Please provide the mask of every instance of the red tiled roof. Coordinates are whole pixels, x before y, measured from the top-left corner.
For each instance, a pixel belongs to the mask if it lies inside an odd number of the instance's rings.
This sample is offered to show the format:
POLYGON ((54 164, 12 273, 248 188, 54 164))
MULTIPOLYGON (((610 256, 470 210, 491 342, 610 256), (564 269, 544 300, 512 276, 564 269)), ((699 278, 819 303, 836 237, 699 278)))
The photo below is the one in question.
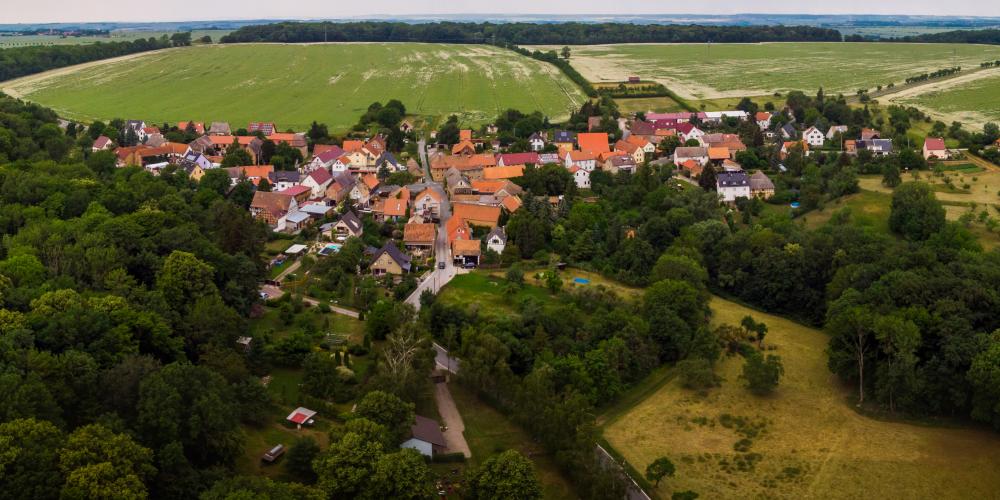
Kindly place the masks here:
POLYGON ((945 150, 946 146, 943 138, 926 137, 925 142, 924 149, 935 151, 945 150))
POLYGON ((577 135, 577 142, 580 150, 596 154, 604 152, 610 151, 609 142, 609 138, 607 133, 581 133, 577 135))

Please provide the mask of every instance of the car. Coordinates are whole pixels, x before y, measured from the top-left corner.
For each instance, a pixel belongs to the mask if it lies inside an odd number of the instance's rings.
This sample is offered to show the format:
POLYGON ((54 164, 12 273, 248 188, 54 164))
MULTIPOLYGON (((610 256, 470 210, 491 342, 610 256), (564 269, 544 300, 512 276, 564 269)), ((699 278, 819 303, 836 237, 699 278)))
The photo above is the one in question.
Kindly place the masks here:
POLYGON ((465 263, 464 268, 467 269, 474 269, 476 266, 476 264, 472 262, 467 262, 469 263, 465 263))
POLYGON ((259 294, 261 299, 266 301, 267 300, 269 299, 269 294, 265 292, 260 292, 259 294))
POLYGON ((446 263, 442 261, 443 262, 439 262, 437 267, 439 268, 437 269, 445 269, 446 265, 446 263))

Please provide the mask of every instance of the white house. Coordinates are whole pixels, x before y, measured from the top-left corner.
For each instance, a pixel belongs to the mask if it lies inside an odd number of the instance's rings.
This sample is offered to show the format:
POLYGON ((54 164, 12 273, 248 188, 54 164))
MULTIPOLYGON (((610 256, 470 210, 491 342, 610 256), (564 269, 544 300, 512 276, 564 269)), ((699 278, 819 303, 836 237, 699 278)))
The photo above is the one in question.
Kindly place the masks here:
POLYGON ((719 123, 728 118, 735 118, 741 121, 745 121, 749 119, 749 115, 746 111, 738 110, 733 110, 729 111, 709 111, 704 113, 706 122, 712 122, 719 123))
POLYGON ((426 218, 436 219, 439 215, 443 196, 435 189, 428 187, 416 195, 414 202, 415 213, 426 218))
POLYGON ((535 152, 539 152, 543 150, 545 146, 545 137, 541 133, 537 132, 529 136, 528 142, 531 150, 535 152))
POLYGON ((410 437, 399 446, 402 448, 408 448, 415 449, 423 455, 429 457, 433 457, 435 453, 446 452, 446 442, 437 422, 428 418, 419 415, 415 415, 415 422, 411 427, 410 437))
POLYGON ((764 111, 758 111, 755 116, 755 120, 758 126, 762 130, 766 130, 770 128, 772 116, 770 112, 764 111))
POLYGON ((734 202, 738 198, 750 198, 750 184, 749 179, 745 171, 725 171, 717 174, 717 191, 722 201, 727 202, 734 202))
POLYGON ((319 198, 324 196, 327 188, 330 184, 332 180, 332 176, 326 168, 319 168, 312 171, 300 184, 311 189, 311 198, 319 198))
POLYGON ((845 125, 834 125, 829 128, 826 135, 827 140, 833 140, 837 134, 845 135, 848 131, 848 127, 845 125))
POLYGON ((505 248, 507 239, 504 229, 498 225, 487 235, 486 240, 487 248, 499 254, 502 254, 505 248))
POLYGON ((801 138, 811 146, 816 147, 822 147, 824 143, 826 138, 824 133, 814 126, 804 131, 801 138))
POLYGON ((597 156, 593 153, 581 151, 570 151, 565 154, 564 165, 568 170, 575 166, 581 169, 589 172, 596 169, 597 156))
POLYGON ((578 188, 583 189, 590 189, 590 172, 577 166, 574 166, 569 169, 569 171, 573 176, 575 181, 578 188))

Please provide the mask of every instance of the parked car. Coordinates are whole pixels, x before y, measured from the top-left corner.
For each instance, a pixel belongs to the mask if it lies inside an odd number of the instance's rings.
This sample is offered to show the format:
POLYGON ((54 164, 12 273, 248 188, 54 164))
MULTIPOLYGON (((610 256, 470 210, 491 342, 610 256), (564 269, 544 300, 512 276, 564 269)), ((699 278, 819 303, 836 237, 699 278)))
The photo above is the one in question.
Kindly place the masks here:
POLYGON ((443 262, 439 262, 437 267, 439 268, 437 269, 445 269, 446 265, 446 263, 442 261, 443 262))

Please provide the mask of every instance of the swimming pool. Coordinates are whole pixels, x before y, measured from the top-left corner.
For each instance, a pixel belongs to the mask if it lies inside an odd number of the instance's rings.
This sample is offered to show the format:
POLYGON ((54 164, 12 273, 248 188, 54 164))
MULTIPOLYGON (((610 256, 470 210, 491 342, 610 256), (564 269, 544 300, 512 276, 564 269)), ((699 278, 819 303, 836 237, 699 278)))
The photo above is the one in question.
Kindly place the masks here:
POLYGON ((578 284, 589 284, 591 280, 584 278, 578 277, 573 279, 573 281, 578 284))
POLYGON ((327 243, 318 253, 325 256, 330 255, 335 253, 339 253, 343 245, 336 243, 327 243))

